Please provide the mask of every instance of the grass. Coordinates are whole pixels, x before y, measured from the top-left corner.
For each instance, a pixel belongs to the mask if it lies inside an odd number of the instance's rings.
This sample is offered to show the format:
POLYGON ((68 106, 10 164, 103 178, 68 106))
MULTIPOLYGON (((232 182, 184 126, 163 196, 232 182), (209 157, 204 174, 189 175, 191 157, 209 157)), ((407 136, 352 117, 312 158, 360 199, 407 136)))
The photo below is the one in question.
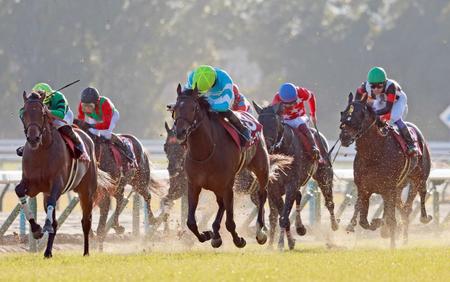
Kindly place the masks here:
POLYGON ((375 249, 341 250, 327 250, 321 246, 287 252, 268 251, 258 246, 250 245, 243 250, 221 251, 208 250, 184 252, 160 252, 129 254, 102 254, 94 252, 90 257, 82 257, 79 252, 55 251, 53 260, 44 260, 42 254, 12 254, 0 255, 0 280, 5 281, 43 280, 54 281, 132 281, 136 280, 147 281, 264 281, 390 281, 450 281, 450 247, 412 248, 399 249, 395 251, 375 249))

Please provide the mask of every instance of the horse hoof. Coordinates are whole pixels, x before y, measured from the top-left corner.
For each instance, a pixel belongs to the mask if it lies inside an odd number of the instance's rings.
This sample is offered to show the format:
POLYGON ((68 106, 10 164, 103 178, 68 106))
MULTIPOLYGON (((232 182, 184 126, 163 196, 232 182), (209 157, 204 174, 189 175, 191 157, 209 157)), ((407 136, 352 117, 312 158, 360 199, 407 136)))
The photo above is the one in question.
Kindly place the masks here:
POLYGON ((296 226, 296 231, 298 235, 303 236, 306 234, 306 227, 305 229, 304 225, 302 225, 297 227, 296 226))
POLYGON ((295 246, 295 239, 291 239, 293 240, 288 240, 288 244, 289 250, 293 250, 295 246))
POLYGON ((89 256, 89 252, 85 253, 83 255, 84 257, 89 256))
POLYGON ((383 225, 383 220, 380 218, 376 218, 372 220, 370 226, 370 230, 372 230, 372 231, 377 229, 381 226, 383 225))
POLYGON ((42 238, 44 234, 43 234, 41 226, 38 225, 38 226, 37 230, 33 231, 32 230, 33 237, 36 241, 37 240, 42 238))
POLYGON ((332 222, 331 227, 333 231, 337 231, 339 227, 338 223, 339 222, 336 221, 332 222))
POLYGON ((122 226, 120 225, 115 227, 114 228, 114 229, 117 235, 121 235, 124 234, 125 230, 126 229, 122 226))
POLYGON ((213 236, 213 232, 211 231, 206 231, 201 234, 201 238, 199 238, 199 241, 202 243, 206 241, 211 240, 213 236))
POLYGON ((425 224, 429 223, 432 219, 432 216, 428 215, 427 217, 421 217, 420 220, 421 223, 425 224))
POLYGON ((219 248, 222 244, 222 240, 219 236, 219 238, 213 238, 211 241, 211 246, 214 248, 219 248))
POLYGON ((47 250, 44 254, 44 258, 47 259, 52 258, 52 253, 51 252, 47 252, 47 250))
POLYGON ((236 247, 241 248, 245 247, 246 246, 246 242, 244 238, 240 237, 237 237, 236 241, 234 238, 233 241, 236 247))
POLYGON ((45 224, 43 228, 43 231, 41 232, 45 233, 47 232, 48 234, 52 234, 54 233, 54 229, 51 222, 47 219, 45 222, 45 224))
POLYGON ((263 245, 267 242, 267 235, 262 231, 261 231, 256 235, 256 239, 258 243, 258 244, 263 245))

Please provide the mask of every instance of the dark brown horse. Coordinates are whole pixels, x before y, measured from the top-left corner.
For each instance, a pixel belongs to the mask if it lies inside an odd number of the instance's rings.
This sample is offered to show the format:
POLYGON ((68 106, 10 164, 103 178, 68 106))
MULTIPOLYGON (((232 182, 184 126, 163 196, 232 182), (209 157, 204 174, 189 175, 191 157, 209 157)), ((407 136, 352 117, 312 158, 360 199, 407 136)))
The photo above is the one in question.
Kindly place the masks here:
POLYGON ((80 130, 76 130, 82 140, 92 161, 88 163, 73 160, 71 154, 59 132, 51 124, 53 117, 43 103, 46 94, 33 92, 29 97, 23 92, 24 104, 22 121, 27 142, 24 148, 22 163, 22 180, 16 187, 15 191, 20 200, 22 207, 31 227, 31 231, 35 239, 41 238, 45 232, 49 233, 47 246, 44 255, 47 259, 52 257, 52 248, 57 229, 57 223, 55 213, 56 202, 66 189, 71 189, 78 193, 82 210, 82 226, 84 237, 84 255, 89 255, 89 234, 91 227, 93 205, 100 192, 104 189, 109 189, 112 185, 107 174, 97 169, 93 143, 89 136, 80 130), (43 230, 28 208, 26 197, 34 197, 41 192, 44 193, 44 206, 47 216, 43 230), (73 174, 71 172, 72 165, 79 167, 73 174), (69 175, 75 175, 72 179, 69 175))
MULTIPOLYGON (((177 138, 179 142, 188 144, 185 163, 185 169, 188 180, 188 200, 189 204, 187 225, 201 243, 211 239, 212 247, 218 247, 223 243, 219 233, 220 225, 224 213, 226 210, 226 228, 232 235, 234 244, 241 248, 246 245, 246 241, 237 234, 234 219, 233 197, 234 197, 233 187, 235 176, 239 169, 241 159, 243 155, 226 130, 220 123, 218 114, 210 111, 210 106, 206 99, 199 96, 197 89, 191 90, 186 88, 183 92, 179 84, 177 90, 178 95, 174 110, 177 138), (199 232, 195 217, 199 196, 202 188, 214 192, 219 208, 213 224, 213 231, 199 232)), ((258 180, 260 187, 258 191, 259 201, 256 238, 259 244, 263 244, 268 240, 264 230, 264 205, 267 195, 266 187, 269 180, 269 159, 264 140, 263 137, 249 150, 253 150, 245 161, 244 166, 254 173, 258 180)))
MULTIPOLYGON (((187 178, 184 169, 184 164, 186 153, 186 149, 177 142, 175 127, 170 128, 166 122, 165 127, 167 134, 164 146, 164 151, 168 160, 169 188, 167 195, 161 200, 161 212, 159 217, 161 217, 165 224, 165 230, 168 230, 168 222, 169 213, 174 201, 182 197, 187 191, 187 178)), ((234 188, 234 192, 244 194, 250 194, 250 197, 255 206, 258 206, 258 195, 257 190, 259 189, 257 184, 247 169, 243 169, 236 177, 234 188)), ((284 165, 279 167, 289 166, 291 162, 288 162, 284 165)))
POLYGON ((411 123, 407 123, 408 127, 413 128, 417 135, 422 155, 409 157, 403 151, 397 140, 395 139, 393 129, 389 128, 387 134, 383 133, 378 126, 377 117, 371 106, 367 104, 367 96, 358 96, 353 101, 353 94, 350 93, 345 111, 341 112, 340 139, 343 146, 347 146, 356 141, 356 154, 353 166, 354 172, 354 182, 357 188, 358 196, 353 217, 347 230, 352 231, 357 222, 356 217, 360 212, 360 219, 359 224, 365 229, 375 230, 380 226, 386 224, 389 230, 391 248, 395 248, 395 235, 396 227, 395 208, 399 208, 402 218, 405 242, 407 240, 409 219, 412 209, 412 203, 418 191, 421 202, 421 222, 426 223, 432 219, 428 216, 425 208, 426 182, 429 176, 431 162, 427 144, 420 130, 411 123), (369 224, 367 217, 369 206, 369 198, 374 193, 380 194, 384 202, 384 220, 375 219, 369 224), (400 198, 401 191, 409 183, 410 185, 407 200, 403 204, 400 198))
MULTIPOLYGON (((284 154, 293 157, 294 159, 290 167, 273 182, 269 183, 268 189, 270 210, 269 218, 270 222, 269 244, 272 245, 274 236, 276 223, 279 215, 280 233, 280 238, 278 244, 279 249, 284 249, 284 233, 286 233, 289 248, 293 249, 295 245, 295 241, 290 232, 290 224, 289 217, 295 200, 296 203, 296 230, 299 235, 305 235, 306 230, 301 220, 300 213, 300 204, 302 196, 300 189, 303 186, 309 181, 311 177, 317 182, 325 199, 325 204, 330 214, 331 228, 336 231, 339 227, 334 214, 334 206, 332 190, 333 184, 333 170, 331 166, 328 162, 319 163, 313 160, 305 150, 305 146, 296 135, 291 127, 283 123, 279 113, 281 109, 279 104, 262 108, 255 103, 254 106, 259 115, 258 120, 263 125, 265 140, 270 154, 275 153, 284 154), (285 193, 286 194, 284 203, 282 197, 285 193)), ((327 151, 328 145, 325 137, 315 131, 316 139, 321 141, 325 151, 327 151)))
MULTIPOLYGON (((92 137, 95 144, 95 154, 99 164, 99 168, 111 175, 117 186, 116 192, 113 195, 116 200, 116 208, 113 217, 113 227, 118 234, 124 233, 124 227, 119 224, 119 215, 124 199, 124 189, 127 184, 133 187, 134 190, 142 196, 147 205, 148 218, 150 224, 154 224, 154 217, 151 208, 151 190, 157 194, 162 185, 154 179, 150 173, 150 162, 147 154, 141 142, 134 135, 118 134, 119 137, 124 137, 132 143, 133 152, 136 157, 137 164, 136 168, 130 168, 128 161, 124 155, 121 159, 122 163, 117 166, 111 147, 111 141, 102 137, 94 136, 89 132, 85 122, 80 120, 74 120, 76 124, 92 137)), ((97 229, 97 234, 102 241, 104 237, 107 218, 110 206, 110 197, 106 197, 99 203, 100 211, 100 217, 97 229)))

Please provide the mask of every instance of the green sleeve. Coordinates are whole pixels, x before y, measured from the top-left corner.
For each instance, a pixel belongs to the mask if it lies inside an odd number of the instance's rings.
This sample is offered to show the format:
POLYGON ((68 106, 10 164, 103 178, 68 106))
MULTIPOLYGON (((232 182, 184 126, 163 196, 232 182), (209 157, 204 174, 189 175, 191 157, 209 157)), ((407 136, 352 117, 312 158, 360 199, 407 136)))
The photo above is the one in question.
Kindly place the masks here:
POLYGON ((49 109, 52 114, 57 117, 61 119, 64 119, 66 112, 67 114, 68 108, 68 103, 66 99, 62 93, 60 92, 56 92, 53 96, 50 102, 50 107, 49 109))

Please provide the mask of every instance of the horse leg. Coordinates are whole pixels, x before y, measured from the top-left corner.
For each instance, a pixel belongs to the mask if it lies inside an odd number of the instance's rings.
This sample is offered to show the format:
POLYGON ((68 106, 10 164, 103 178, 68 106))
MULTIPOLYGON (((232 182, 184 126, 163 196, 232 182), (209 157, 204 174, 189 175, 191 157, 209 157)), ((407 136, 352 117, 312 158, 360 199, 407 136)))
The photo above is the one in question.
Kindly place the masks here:
POLYGON ((354 228, 357 224, 357 219, 360 209, 360 203, 359 198, 358 196, 355 204, 354 211, 354 212, 349 224, 346 228, 346 230, 349 234, 349 232, 353 232, 355 231, 354 228))
POLYGON ((111 201, 110 196, 106 195, 99 204, 100 214, 99 222, 98 224, 97 231, 97 235, 99 246, 99 251, 103 251, 103 243, 105 239, 106 235, 106 224, 110 207, 111 201))
POLYGON ((187 223, 186 223, 189 229, 191 230, 201 243, 211 239, 213 237, 213 233, 211 231, 207 231, 202 233, 199 233, 198 228, 195 217, 195 212, 198 204, 199 196, 201 188, 199 187, 193 186, 193 184, 189 183, 188 183, 188 216, 187 223))
POLYGON ((25 216, 28 221, 29 222, 31 231, 34 239, 39 239, 43 237, 43 234, 42 229, 40 225, 36 223, 35 217, 34 215, 29 208, 27 201, 27 197, 26 192, 27 194, 28 190, 24 181, 21 181, 15 188, 16 195, 18 196, 22 209, 24 212, 25 216))
MULTIPOLYGON (((274 238, 276 231, 277 220, 281 216, 283 212, 284 202, 282 196, 282 190, 284 190, 284 188, 278 187, 280 186, 276 183, 271 183, 269 188, 268 186, 269 200, 269 205, 270 205, 272 201, 271 211, 271 215, 268 217, 272 216, 270 230, 269 243, 269 247, 273 245, 274 238)), ((280 230, 281 234, 282 230, 280 230)))
POLYGON ((225 189, 223 201, 224 201, 224 205, 226 212, 226 227, 228 231, 229 231, 233 238, 233 241, 236 247, 241 248, 243 248, 246 244, 246 242, 244 238, 240 237, 236 231, 236 225, 234 221, 234 213, 233 209, 234 209, 233 189, 232 184, 227 186, 230 186, 225 188, 225 189))
POLYGON ((278 248, 283 251, 284 245, 284 232, 286 232, 288 236, 287 238, 288 240, 288 245, 291 250, 295 247, 295 240, 291 237, 293 236, 289 236, 290 232, 290 221, 289 217, 294 203, 297 189, 298 188, 293 185, 288 185, 286 188, 285 204, 284 205, 282 213, 280 217, 280 238, 278 248))
MULTIPOLYGON (((57 226, 58 226, 56 219, 56 212, 57 211, 53 210, 52 217, 52 227, 54 231, 53 233, 49 233, 48 240, 45 252, 44 253, 44 257, 47 258, 51 258, 52 256, 52 249, 57 230, 57 226)), ((47 198, 46 200, 44 196, 44 206, 47 206, 47 198)))
POLYGON ((358 193, 358 200, 360 203, 359 207, 360 213, 360 226, 365 229, 374 230, 373 226, 370 225, 367 218, 368 216, 369 203, 370 193, 369 193, 365 191, 361 191, 361 193, 358 193))
POLYGON ((271 196, 269 196, 269 205, 270 209, 269 218, 270 227, 269 234, 269 242, 268 246, 270 249, 273 245, 274 238, 276 230, 278 216, 279 214, 278 209, 276 205, 273 201, 271 196))
POLYGON ((313 178, 317 181, 325 200, 325 205, 329 211, 332 231, 336 231, 338 228, 338 223, 335 217, 334 210, 334 206, 332 189, 333 185, 333 171, 331 167, 326 165, 320 165, 319 168, 313 178))
POLYGON ((425 206, 427 190, 426 184, 426 180, 419 180, 417 184, 418 189, 420 198, 421 211, 421 215, 420 219, 421 223, 425 224, 429 223, 432 219, 432 217, 431 215, 427 215, 426 207, 425 206))
POLYGON ((119 220, 120 211, 122 204, 123 206, 124 195, 124 191, 125 183, 122 183, 122 180, 115 195, 114 196, 116 200, 116 204, 115 211, 113 215, 113 226, 112 226, 116 233, 116 234, 120 234, 119 235, 124 233, 125 229, 124 227, 120 225, 119 220))
POLYGON ((385 206, 385 213, 386 223, 389 229, 390 237, 390 248, 393 249, 395 248, 395 235, 396 227, 395 207, 396 193, 395 189, 392 189, 392 191, 389 191, 388 195, 383 195, 383 198, 385 206))
POLYGON ((410 183, 407 198, 404 204, 402 204, 401 197, 400 198, 401 193, 398 193, 396 204, 397 207, 400 212, 402 220, 403 238, 403 243, 405 246, 408 242, 408 235, 409 223, 410 219, 409 218, 412 211, 412 207, 413 201, 417 193, 417 185, 416 187, 411 179, 410 183))
POLYGON ((222 240, 219 231, 225 209, 224 207, 223 198, 217 195, 216 194, 216 199, 219 209, 218 209, 216 217, 212 225, 213 231, 213 237, 211 241, 211 243, 212 247, 217 248, 221 246, 222 244, 222 240))
POLYGON ((146 203, 147 207, 147 213, 148 221, 149 225, 154 225, 156 224, 158 220, 155 217, 151 209, 151 194, 149 188, 145 187, 137 186, 136 190, 143 198, 146 203))
POLYGON ((84 251, 83 255, 88 257, 89 253, 89 234, 91 229, 92 221, 92 215, 93 203, 91 197, 90 199, 88 193, 79 193, 80 200, 80 204, 82 211, 82 220, 81 220, 84 238, 84 251))
POLYGON ((306 229, 302 222, 301 215, 301 208, 300 204, 301 204, 302 195, 300 190, 297 190, 296 193, 296 213, 295 222, 296 230, 298 235, 303 236, 306 234, 306 229))

